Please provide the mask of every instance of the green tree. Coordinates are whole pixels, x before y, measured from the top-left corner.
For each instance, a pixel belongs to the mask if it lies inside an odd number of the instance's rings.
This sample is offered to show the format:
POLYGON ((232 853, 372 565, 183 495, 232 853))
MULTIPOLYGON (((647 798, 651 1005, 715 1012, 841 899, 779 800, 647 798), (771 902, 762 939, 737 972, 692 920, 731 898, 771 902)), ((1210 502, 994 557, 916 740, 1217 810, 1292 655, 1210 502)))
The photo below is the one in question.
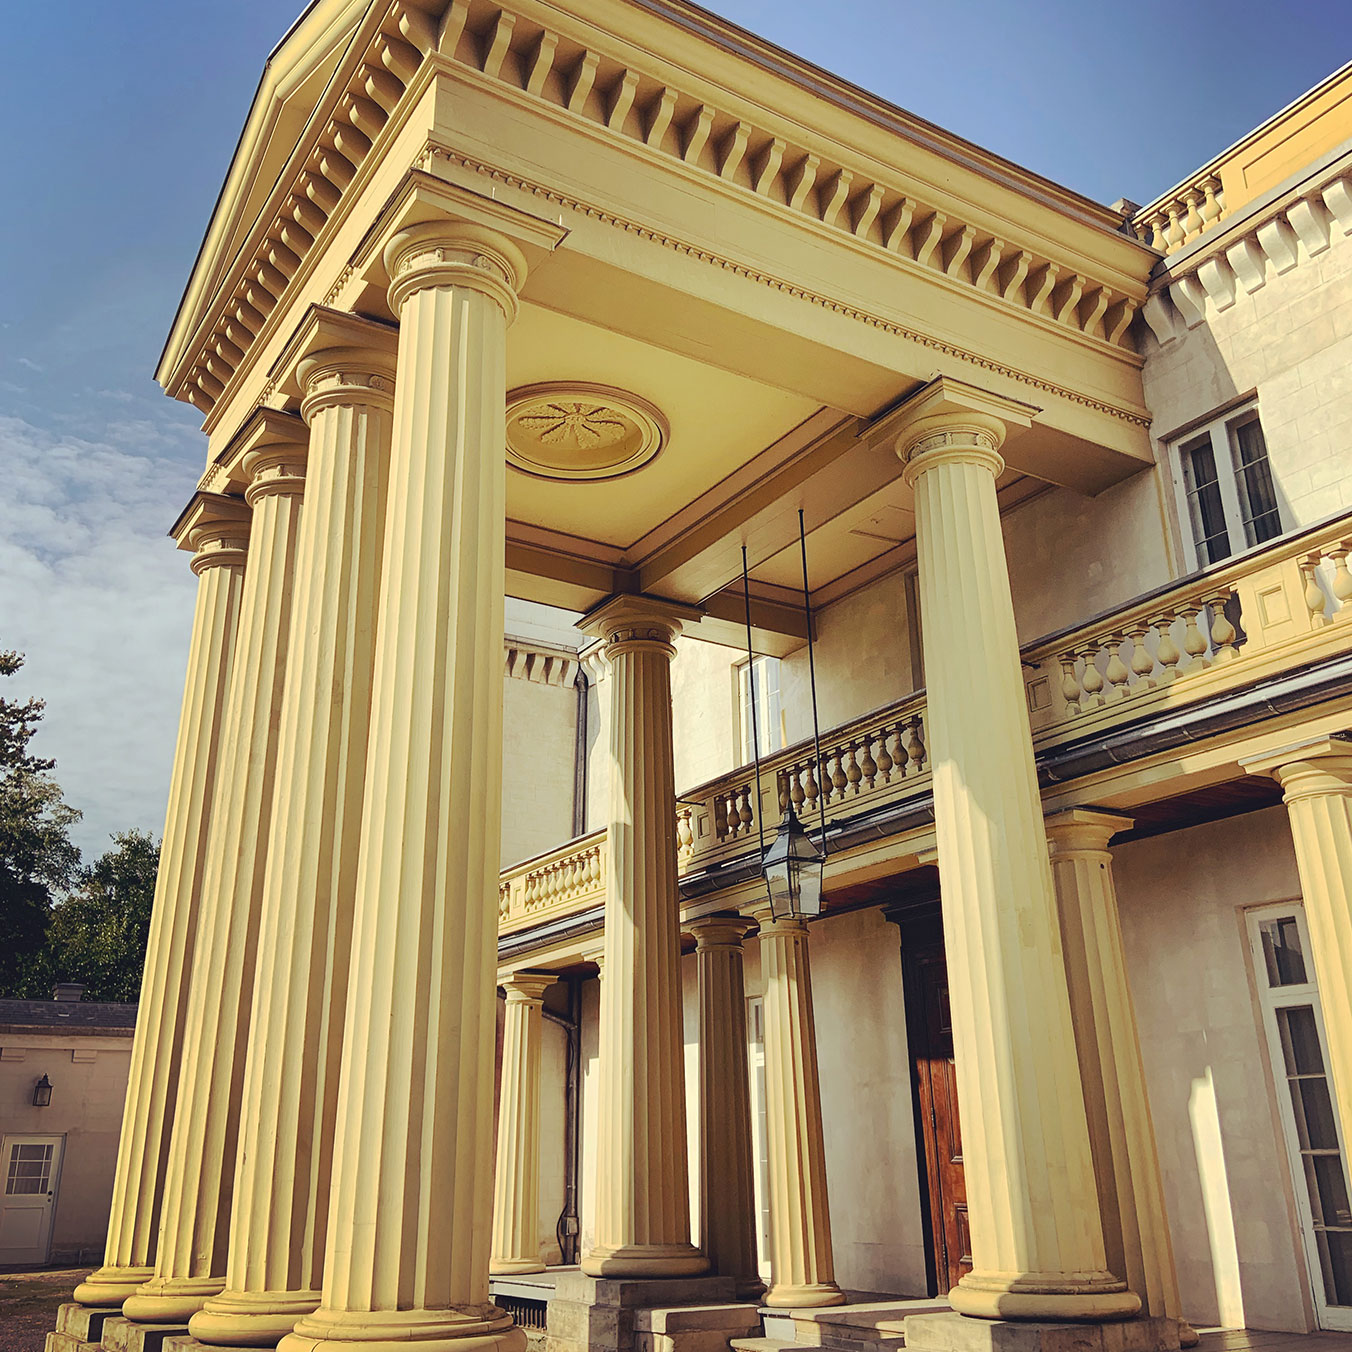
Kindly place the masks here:
MULTIPOLYGON (((68 887, 78 871, 80 856, 69 836, 69 828, 81 815, 65 803, 60 788, 50 774, 55 762, 31 755, 28 747, 44 712, 44 702, 33 698, 21 702, 0 697, 0 995, 31 995, 43 965, 41 957, 54 898, 68 887)), ((14 675, 24 663, 21 654, 0 650, 0 676, 14 675)))
POLYGON ((149 833, 134 830, 112 836, 115 845, 92 866, 81 870, 75 886, 52 909, 43 961, 52 981, 77 981, 86 984, 85 998, 90 1000, 136 1002, 139 995, 158 866, 159 846, 149 833))

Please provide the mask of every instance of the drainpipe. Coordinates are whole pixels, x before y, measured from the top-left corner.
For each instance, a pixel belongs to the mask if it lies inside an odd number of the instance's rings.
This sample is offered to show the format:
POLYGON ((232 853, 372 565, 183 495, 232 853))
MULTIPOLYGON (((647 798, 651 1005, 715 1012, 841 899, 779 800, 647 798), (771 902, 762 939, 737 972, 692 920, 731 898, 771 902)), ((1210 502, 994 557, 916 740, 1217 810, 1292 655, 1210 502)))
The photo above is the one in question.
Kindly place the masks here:
POLYGON ((564 1029, 566 1037, 564 1146, 565 1152, 564 1200, 556 1225, 556 1237, 564 1265, 573 1265, 579 1260, 580 1228, 578 1211, 580 1085, 581 1063, 580 1031, 582 978, 576 974, 563 978, 568 991, 568 1013, 565 1017, 545 1008, 544 1016, 564 1029))
POLYGON ((579 655, 575 685, 577 699, 572 829, 574 839, 586 833, 586 821, 588 717, 588 706, 590 682, 579 655))

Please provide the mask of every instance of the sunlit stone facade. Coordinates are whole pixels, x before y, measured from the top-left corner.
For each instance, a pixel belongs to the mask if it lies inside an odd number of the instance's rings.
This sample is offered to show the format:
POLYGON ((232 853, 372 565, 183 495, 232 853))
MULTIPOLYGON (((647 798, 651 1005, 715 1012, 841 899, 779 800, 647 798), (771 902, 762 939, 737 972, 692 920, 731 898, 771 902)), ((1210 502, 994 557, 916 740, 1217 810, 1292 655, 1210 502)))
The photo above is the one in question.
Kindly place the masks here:
POLYGON ((1080 1346, 1173 1350, 1200 1324, 1352 1328, 1352 1225, 1342 1127, 1351 1123, 1352 537, 1346 299, 1352 267, 1348 73, 1339 73, 1154 204, 1103 208, 876 100, 692 7, 602 0, 317 0, 270 59, 157 374, 204 415, 206 471, 176 530, 201 587, 106 1263, 63 1310, 50 1350, 204 1345, 330 1351, 547 1347, 702 1352, 750 1337, 848 1348, 856 1334, 952 1352, 1070 1324, 1080 1346), (826 855, 822 914, 773 907, 760 864, 790 806, 826 855))

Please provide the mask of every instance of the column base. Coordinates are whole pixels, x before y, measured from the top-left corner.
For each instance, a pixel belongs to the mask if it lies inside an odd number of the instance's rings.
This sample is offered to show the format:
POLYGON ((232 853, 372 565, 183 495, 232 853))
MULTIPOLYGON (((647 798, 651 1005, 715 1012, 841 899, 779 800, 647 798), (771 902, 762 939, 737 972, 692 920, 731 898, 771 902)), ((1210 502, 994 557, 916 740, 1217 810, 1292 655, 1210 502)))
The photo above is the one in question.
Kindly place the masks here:
POLYGON ((1095 1323, 1013 1321, 972 1318, 954 1312, 911 1316, 904 1320, 905 1344, 909 1352, 1176 1352, 1179 1346, 1178 1321, 1164 1316, 1095 1323))
POLYGON ((1189 1348, 1196 1347, 1200 1340, 1199 1335, 1187 1320, 1181 1318, 1177 1320, 1179 1335, 1179 1345, 1183 1348, 1189 1348))
POLYGON ((186 1324, 189 1319, 201 1309, 206 1300, 221 1293, 225 1285, 225 1278, 176 1278, 154 1277, 123 1302, 123 1314, 128 1320, 149 1324, 186 1324))
POLYGON ((228 1289, 210 1299, 188 1320, 191 1337, 206 1345, 247 1348, 273 1348, 293 1329, 298 1320, 312 1313, 320 1306, 322 1296, 319 1291, 281 1291, 247 1292, 228 1289))
POLYGON ((280 1341, 277 1352, 386 1352, 525 1352, 525 1335, 505 1312, 492 1303, 439 1310, 367 1311, 345 1311, 322 1308, 299 1319, 294 1330, 280 1341))
POLYGON ((94 1307, 105 1306, 119 1306, 143 1285, 153 1279, 155 1274, 152 1266, 104 1266, 94 1272, 74 1289, 73 1300, 82 1305, 94 1307))
POLYGON ((599 1278, 627 1278, 695 1277, 709 1272, 708 1257, 689 1243, 672 1245, 599 1246, 581 1258, 580 1269, 587 1276, 599 1278))
POLYGON ((546 1271, 547 1265, 538 1259, 526 1259, 492 1258, 489 1263, 489 1270, 490 1276, 502 1276, 519 1274, 538 1273, 546 1271))
MULTIPOLYGON (((598 1279, 577 1271, 561 1272, 547 1308, 547 1346, 550 1352, 634 1352, 638 1346, 646 1346, 638 1336, 643 1325, 652 1326, 645 1313, 676 1307, 727 1307, 716 1316, 716 1327, 723 1327, 724 1314, 736 1322, 733 1278, 725 1277, 630 1279, 598 1279)), ((726 1347, 727 1336, 720 1343, 726 1347)))
POLYGON ((1041 1322, 1112 1321, 1132 1318, 1141 1310, 1140 1298, 1110 1273, 1084 1274, 1078 1280, 1063 1273, 988 1274, 973 1272, 962 1277, 947 1298, 957 1314, 988 1320, 1023 1320, 1041 1322))
POLYGON ((784 1284, 775 1284, 764 1296, 764 1305, 776 1308, 812 1308, 833 1306, 842 1304, 846 1301, 845 1293, 834 1283, 784 1284))
POLYGON ((186 1324, 146 1324, 120 1316, 106 1320, 103 1327, 101 1347, 107 1352, 163 1352, 167 1340, 187 1334, 186 1324))

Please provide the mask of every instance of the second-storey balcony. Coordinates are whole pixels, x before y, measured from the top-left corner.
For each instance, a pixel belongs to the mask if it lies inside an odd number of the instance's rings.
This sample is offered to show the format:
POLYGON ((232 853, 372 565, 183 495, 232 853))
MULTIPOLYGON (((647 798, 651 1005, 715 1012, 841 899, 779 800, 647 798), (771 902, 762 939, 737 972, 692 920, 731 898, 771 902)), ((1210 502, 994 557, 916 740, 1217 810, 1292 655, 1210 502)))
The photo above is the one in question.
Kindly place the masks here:
MULTIPOLYGON (((1130 603, 1022 647, 1028 711, 1047 806, 1068 806, 1092 783, 1093 801, 1160 823, 1223 813, 1277 792, 1270 781, 1245 775, 1237 762, 1265 736, 1275 737, 1317 703, 1335 723, 1352 701, 1352 516, 1344 515, 1138 597, 1130 603)), ((827 893, 877 875, 882 857, 891 875, 914 866, 933 845, 930 757, 925 725, 924 689, 822 732, 820 762, 809 738, 762 757, 759 780, 751 764, 679 793, 676 822, 683 900, 691 909, 734 905, 757 878, 762 830, 769 841, 788 802, 813 832, 826 819, 827 893)), ((604 831, 594 831, 502 871, 500 886, 500 951, 506 956, 580 943, 580 936, 599 928, 606 885, 604 831)))

